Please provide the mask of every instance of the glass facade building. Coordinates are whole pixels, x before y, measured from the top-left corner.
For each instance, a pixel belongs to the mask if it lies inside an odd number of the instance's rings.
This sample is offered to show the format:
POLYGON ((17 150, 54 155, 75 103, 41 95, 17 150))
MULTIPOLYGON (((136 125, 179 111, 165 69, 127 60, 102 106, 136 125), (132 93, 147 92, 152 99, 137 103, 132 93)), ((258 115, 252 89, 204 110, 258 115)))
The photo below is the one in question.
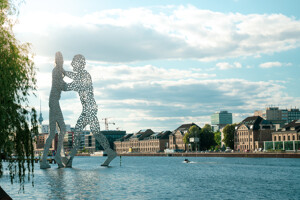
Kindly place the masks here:
POLYGON ((232 124, 232 113, 230 113, 227 111, 219 111, 221 112, 217 112, 211 115, 211 125, 222 126, 224 126, 228 124, 232 124))
MULTIPOLYGON (((114 141, 115 141, 125 136, 126 135, 126 131, 118 130, 102 130, 101 132, 107 139, 109 143, 111 148, 114 149, 114 141)), ((102 146, 100 144, 95 138, 91 132, 89 135, 85 135, 85 148, 89 150, 92 153, 96 151, 100 151, 104 150, 102 146)))

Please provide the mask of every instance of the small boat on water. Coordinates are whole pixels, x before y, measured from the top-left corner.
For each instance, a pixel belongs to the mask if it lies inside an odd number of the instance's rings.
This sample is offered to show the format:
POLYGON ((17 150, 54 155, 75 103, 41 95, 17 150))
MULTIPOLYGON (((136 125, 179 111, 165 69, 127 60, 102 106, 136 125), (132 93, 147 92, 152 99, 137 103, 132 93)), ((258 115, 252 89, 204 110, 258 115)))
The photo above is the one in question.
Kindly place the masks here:
POLYGON ((107 156, 107 153, 103 151, 98 151, 100 152, 95 152, 92 154, 89 155, 91 156, 107 156))
POLYGON ((185 158, 184 163, 190 163, 190 162, 187 158, 186 160, 185 158))

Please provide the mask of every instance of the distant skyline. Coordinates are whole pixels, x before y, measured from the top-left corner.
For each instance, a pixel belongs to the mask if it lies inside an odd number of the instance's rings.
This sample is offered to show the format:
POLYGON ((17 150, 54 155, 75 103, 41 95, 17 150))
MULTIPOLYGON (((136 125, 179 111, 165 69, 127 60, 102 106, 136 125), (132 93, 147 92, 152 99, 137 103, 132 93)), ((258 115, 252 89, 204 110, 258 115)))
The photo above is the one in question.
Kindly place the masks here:
MULTIPOLYGON (((18 39, 23 42, 30 42, 35 56, 35 64, 38 69, 37 73, 38 85, 37 98, 31 97, 31 104, 38 109, 41 99, 44 124, 48 124, 48 101, 51 85, 51 74, 54 64, 55 51, 61 51, 65 61, 64 66, 65 70, 71 71, 70 61, 75 54, 83 54, 87 61, 86 69, 91 73, 94 84, 95 98, 99 107, 98 119, 107 118, 116 125, 110 125, 111 129, 119 128, 131 132, 149 128, 155 131, 173 130, 182 124, 193 122, 201 126, 210 122, 210 115, 223 109, 233 113, 233 122, 239 122, 259 110, 271 105, 283 108, 300 107, 299 81, 300 67, 300 2, 296 0, 292 1, 268 0, 263 1, 248 0, 181 1, 177 0, 157 1, 117 0, 107 1, 100 0, 84 1, 77 0, 57 1, 48 1, 29 0, 20 6, 20 14, 14 30, 18 39)), ((79 96, 74 92, 63 92, 60 103, 67 124, 74 127, 81 111, 79 96)), ((103 119, 100 128, 105 129, 103 119)))

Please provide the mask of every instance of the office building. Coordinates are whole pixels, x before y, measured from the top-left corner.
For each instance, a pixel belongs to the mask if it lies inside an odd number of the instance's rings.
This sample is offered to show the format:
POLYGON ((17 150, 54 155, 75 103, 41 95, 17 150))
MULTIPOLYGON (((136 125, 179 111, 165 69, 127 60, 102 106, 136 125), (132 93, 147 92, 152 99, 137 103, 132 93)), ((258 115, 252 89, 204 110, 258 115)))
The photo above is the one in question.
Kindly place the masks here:
POLYGON ((286 124, 292 122, 292 121, 300 119, 300 113, 299 109, 295 108, 287 109, 279 109, 279 107, 268 107, 264 110, 255 111, 254 113, 254 116, 259 116, 273 123, 274 124, 279 124, 281 128, 282 127, 286 124))
MULTIPOLYGON (((89 133, 85 133, 81 135, 84 137, 84 141, 83 139, 85 149, 86 149, 91 153, 97 152, 98 151, 102 151, 104 150, 102 146, 100 144, 95 138, 93 134, 90 131, 89 133)), ((126 135, 126 131, 118 130, 104 130, 100 132, 107 138, 111 148, 114 149, 114 142, 119 139, 125 136, 126 135)))
MULTIPOLYGON (((224 127, 228 124, 232 124, 232 113, 230 113, 227 111, 219 111, 221 112, 217 112, 211 115, 211 123, 212 127, 217 127, 217 131, 218 130, 224 127)), ((216 131, 215 129, 214 131, 216 131)))
POLYGON ((213 132, 220 131, 221 133, 221 147, 225 145, 223 141, 224 138, 223 129, 227 124, 232 124, 232 113, 230 113, 227 111, 219 111, 221 112, 217 112, 211 115, 211 124, 213 132))

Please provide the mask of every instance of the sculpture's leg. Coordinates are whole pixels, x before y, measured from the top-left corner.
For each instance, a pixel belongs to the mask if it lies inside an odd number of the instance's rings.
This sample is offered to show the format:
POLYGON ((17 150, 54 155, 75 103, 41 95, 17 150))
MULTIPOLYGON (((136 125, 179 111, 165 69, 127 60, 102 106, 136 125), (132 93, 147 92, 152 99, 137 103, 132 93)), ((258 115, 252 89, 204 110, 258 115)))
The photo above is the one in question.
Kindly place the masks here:
POLYGON ((54 160, 55 158, 56 163, 57 163, 59 168, 65 167, 64 166, 64 165, 62 161, 62 157, 66 157, 64 155, 63 142, 64 136, 63 132, 60 132, 59 135, 58 140, 58 144, 56 154, 54 160))
POLYGON ((43 155, 42 159, 40 163, 40 168, 43 169, 50 168, 50 166, 47 162, 47 158, 50 146, 51 146, 52 140, 53 140, 55 135, 50 133, 50 134, 46 141, 44 148, 43 155))
POLYGON ((47 157, 49 150, 50 147, 53 139, 54 139, 56 127, 56 122, 54 118, 53 113, 50 107, 49 118, 50 132, 48 137, 44 146, 44 150, 42 160, 40 163, 40 168, 43 169, 50 168, 50 166, 47 162, 47 157))
POLYGON ((54 160, 55 158, 56 163, 57 163, 59 168, 63 168, 64 166, 64 165, 62 161, 62 157, 64 157, 64 153, 63 144, 64 135, 62 131, 60 131, 58 139, 58 144, 56 154, 54 160))
POLYGON ((100 132, 100 128, 98 120, 99 119, 95 116, 93 116, 90 126, 91 126, 91 130, 95 138, 100 144, 103 148, 104 150, 107 154, 107 159, 105 161, 101 166, 108 166, 110 163, 117 155, 115 151, 111 149, 108 141, 106 137, 100 132))
POLYGON ((64 165, 62 161, 62 157, 66 157, 64 155, 63 143, 64 137, 66 131, 66 127, 64 121, 63 115, 62 114, 61 109, 58 109, 57 116, 56 115, 58 125, 60 130, 58 141, 57 152, 56 150, 55 160, 58 165, 59 169, 60 168, 64 167, 64 165))
POLYGON ((74 137, 74 141, 73 146, 70 152, 69 157, 70 157, 67 162, 66 164, 66 168, 67 167, 71 168, 72 166, 72 162, 74 158, 74 157, 76 154, 80 145, 80 131, 75 128, 74 137))
POLYGON ((74 158, 75 154, 76 156, 77 151, 80 146, 80 142, 81 138, 80 134, 81 132, 87 124, 88 122, 84 115, 82 113, 81 116, 79 118, 75 127, 74 137, 74 141, 73 146, 71 150, 69 155, 70 157, 66 164, 66 168, 67 167, 71 168, 72 166, 72 162, 74 158))

